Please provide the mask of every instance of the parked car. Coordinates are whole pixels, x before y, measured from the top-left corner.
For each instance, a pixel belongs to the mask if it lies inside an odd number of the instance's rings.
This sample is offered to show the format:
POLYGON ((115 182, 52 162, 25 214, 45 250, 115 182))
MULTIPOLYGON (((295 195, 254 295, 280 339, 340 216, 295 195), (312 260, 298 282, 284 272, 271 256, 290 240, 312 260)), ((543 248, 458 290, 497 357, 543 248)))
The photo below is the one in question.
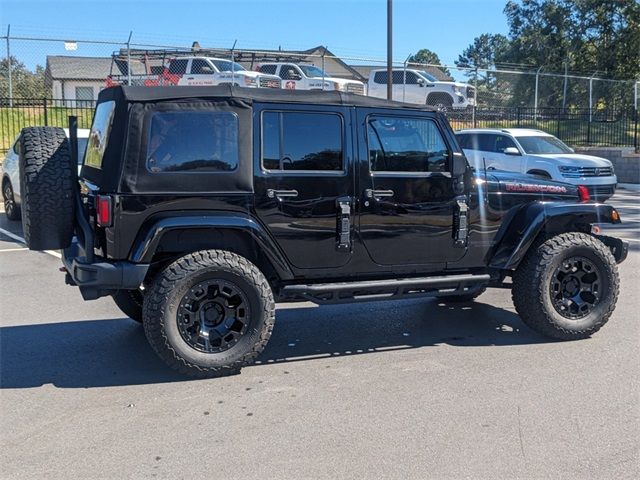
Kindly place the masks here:
MULTIPOLYGON (((393 100, 409 103, 433 106, 441 110, 456 109, 464 109, 475 105, 475 88, 465 83, 450 81, 440 81, 425 71, 413 69, 394 69, 392 75, 393 100)), ((377 69, 370 72, 367 88, 368 96, 387 99, 387 89, 388 77, 386 69, 377 69)))
POLYGON ((605 201, 615 193, 617 180, 611 160, 577 153, 556 137, 541 130, 514 128, 516 129, 465 129, 457 132, 456 136, 469 161, 478 168, 496 169, 531 174, 540 177, 585 186, 594 200, 605 201))
POLYGON ((262 73, 278 75, 282 80, 282 88, 292 90, 324 90, 328 91, 335 90, 363 95, 365 94, 365 85, 361 81, 340 78, 331 76, 315 65, 306 64, 280 63, 263 63, 258 67, 258 71, 262 73))
POLYGON ((626 259, 628 243, 598 233, 593 224, 620 223, 619 212, 610 205, 586 202, 585 192, 572 185, 525 175, 492 173, 475 178, 444 115, 432 109, 337 92, 292 92, 221 87, 113 87, 100 92, 80 182, 82 189, 73 186, 66 135, 51 126, 24 129, 23 159, 30 172, 48 172, 48 176, 24 175, 21 179, 29 188, 24 200, 24 235, 30 250, 62 249, 67 284, 77 286, 86 301, 110 295, 125 314, 142 323, 151 348, 173 369, 198 377, 227 375, 254 361, 267 344, 275 322, 275 302, 311 301, 321 304, 438 296, 442 302, 471 301, 490 286, 512 289, 515 308, 529 328, 557 339, 581 339, 594 334, 610 319, 620 290, 617 263, 626 259))
MULTIPOLYGON (((16 139, 6 155, 2 165, 2 193, 3 197, 5 214, 9 220, 21 220, 21 195, 19 175, 20 134, 16 139)), ((78 174, 82 163, 82 158, 86 149, 89 133, 89 129, 78 129, 78 174)), ((63 129, 66 135, 68 135, 68 129, 63 129)))
POLYGON ((281 81, 278 76, 265 74, 246 70, 242 65, 222 58, 194 56, 192 57, 177 57, 170 60, 161 77, 161 84, 166 85, 191 86, 201 86, 232 85, 251 88, 281 88, 281 81))

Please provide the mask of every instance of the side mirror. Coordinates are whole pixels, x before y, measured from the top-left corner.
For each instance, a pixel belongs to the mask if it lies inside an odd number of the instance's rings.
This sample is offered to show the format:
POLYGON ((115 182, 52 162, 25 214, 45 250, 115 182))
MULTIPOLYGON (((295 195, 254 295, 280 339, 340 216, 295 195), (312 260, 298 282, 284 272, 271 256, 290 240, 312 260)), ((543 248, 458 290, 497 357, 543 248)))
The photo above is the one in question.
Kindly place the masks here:
POLYGON ((503 150, 503 154, 508 155, 516 156, 520 156, 521 155, 519 151, 516 147, 508 147, 503 150))
POLYGON ((425 83, 423 79, 419 78, 417 79, 417 83, 420 87, 424 87, 424 85, 425 83))
POLYGON ((209 66, 204 66, 201 68, 201 72, 204 73, 213 73, 213 69, 209 66))
POLYGON ((468 167, 468 163, 466 157, 461 153, 457 152, 453 152, 451 159, 451 171, 453 177, 457 177, 461 176, 465 174, 468 167))

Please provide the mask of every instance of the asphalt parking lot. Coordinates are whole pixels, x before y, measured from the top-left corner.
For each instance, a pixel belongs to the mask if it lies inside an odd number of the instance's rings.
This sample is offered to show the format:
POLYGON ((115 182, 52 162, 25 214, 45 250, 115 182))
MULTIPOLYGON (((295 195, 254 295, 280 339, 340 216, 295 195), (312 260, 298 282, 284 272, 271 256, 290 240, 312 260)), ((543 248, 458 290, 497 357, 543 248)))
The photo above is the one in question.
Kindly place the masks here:
POLYGON ((325 478, 577 478, 636 478, 640 476, 638 441, 640 432, 640 325, 640 194, 622 190, 609 202, 617 206, 625 223, 607 230, 632 242, 628 260, 620 266, 621 292, 616 312, 604 329, 591 339, 573 342, 553 342, 528 330, 515 314, 508 290, 489 290, 472 305, 452 306, 428 300, 316 307, 305 304, 278 309, 274 334, 258 364, 244 369, 240 375, 213 380, 189 380, 169 372, 147 344, 141 326, 124 317, 109 298, 84 303, 77 289, 65 286, 55 254, 27 251, 20 242, 20 227, 0 214, 0 261, 0 403, 0 478, 240 478, 244 479, 325 478))

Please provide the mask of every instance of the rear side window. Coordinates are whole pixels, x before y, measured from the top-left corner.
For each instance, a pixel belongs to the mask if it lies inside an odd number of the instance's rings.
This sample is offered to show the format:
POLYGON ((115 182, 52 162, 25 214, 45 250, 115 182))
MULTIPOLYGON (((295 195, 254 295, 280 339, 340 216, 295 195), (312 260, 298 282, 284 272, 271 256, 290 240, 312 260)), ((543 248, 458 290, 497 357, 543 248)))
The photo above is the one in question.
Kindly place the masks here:
POLYGON ((101 169, 103 156, 111 129, 115 108, 115 101, 111 100, 97 105, 87 144, 84 160, 84 165, 97 169, 101 169))
POLYGON ((277 66, 275 65, 262 65, 259 69, 260 72, 266 74, 275 74, 276 72, 277 66))
POLYGON ((215 73, 213 69, 206 60, 197 58, 192 60, 191 69, 191 74, 208 74, 215 73))
POLYGON ((341 115, 329 113, 263 112, 262 117, 262 165, 265 170, 274 171, 343 171, 343 124, 341 115))
POLYGON ((169 67, 169 73, 176 74, 182 74, 186 73, 187 66, 188 62, 188 60, 184 59, 177 59, 171 61, 169 67))
POLYGON ((369 116, 367 123, 367 130, 370 166, 372 172, 448 172, 448 147, 434 121, 428 119, 369 116))
POLYGON ((506 148, 517 148, 515 143, 510 137, 503 135, 496 135, 496 141, 494 151, 501 153, 503 153, 506 148))
POLYGON ((225 112, 179 111, 181 112, 157 112, 152 115, 148 134, 146 164, 148 170, 153 173, 172 172, 230 172, 238 167, 239 150, 238 137, 238 119, 234 112, 225 112))

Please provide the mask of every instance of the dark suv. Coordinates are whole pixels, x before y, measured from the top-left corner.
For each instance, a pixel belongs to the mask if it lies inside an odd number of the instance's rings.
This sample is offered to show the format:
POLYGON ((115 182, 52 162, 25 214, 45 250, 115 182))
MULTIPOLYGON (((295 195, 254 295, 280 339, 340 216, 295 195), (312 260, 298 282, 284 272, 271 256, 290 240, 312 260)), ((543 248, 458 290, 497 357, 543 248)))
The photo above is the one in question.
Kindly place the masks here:
POLYGON ((511 289, 515 306, 525 324, 542 334, 561 339, 585 338, 598 330, 613 313, 619 289, 617 266, 627 255, 627 245, 619 239, 597 235, 595 224, 621 222, 614 207, 590 202, 586 189, 529 176, 470 168, 444 115, 426 108, 335 92, 296 92, 228 87, 113 87, 100 93, 79 182, 74 167, 74 119, 70 123, 70 141, 60 128, 36 127, 23 130, 21 150, 23 225, 31 249, 63 249, 67 283, 78 286, 85 300, 111 295, 125 314, 142 323, 151 346, 171 367, 194 376, 213 376, 236 371, 255 359, 268 341, 274 324, 275 302, 308 300, 319 304, 433 296, 449 301, 471 301, 489 286, 511 289))

